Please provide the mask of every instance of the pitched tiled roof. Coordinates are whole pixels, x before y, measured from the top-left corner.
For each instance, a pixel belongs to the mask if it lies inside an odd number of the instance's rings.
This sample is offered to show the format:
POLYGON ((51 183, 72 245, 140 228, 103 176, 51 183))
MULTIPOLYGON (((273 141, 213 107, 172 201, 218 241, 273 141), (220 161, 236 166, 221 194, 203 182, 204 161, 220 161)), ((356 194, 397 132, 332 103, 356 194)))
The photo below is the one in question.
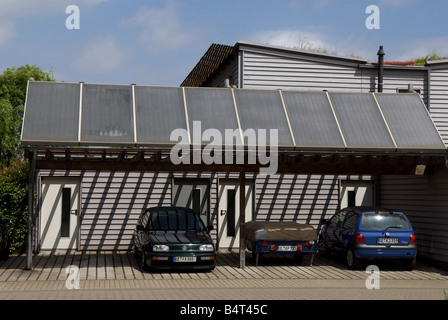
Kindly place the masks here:
POLYGON ((213 72, 217 70, 224 61, 233 55, 235 51, 235 47, 231 46, 224 45, 218 44, 212 44, 203 56, 190 73, 185 79, 180 86, 197 87, 203 86, 204 83, 213 72))

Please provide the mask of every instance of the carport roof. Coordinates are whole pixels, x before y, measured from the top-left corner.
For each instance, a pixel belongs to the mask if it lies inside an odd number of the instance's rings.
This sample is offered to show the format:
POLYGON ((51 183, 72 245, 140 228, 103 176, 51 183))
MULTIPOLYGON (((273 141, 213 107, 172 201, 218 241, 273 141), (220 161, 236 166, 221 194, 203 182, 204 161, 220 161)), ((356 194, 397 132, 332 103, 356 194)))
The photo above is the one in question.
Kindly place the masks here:
MULTIPOLYGON (((251 142, 243 135, 250 129, 278 129, 278 150, 337 152, 415 152, 445 153, 447 149, 419 95, 415 93, 353 93, 219 88, 167 87, 29 81, 21 139, 25 147, 38 145, 55 146, 80 146, 84 147, 101 146, 153 148, 170 148, 178 143, 178 137, 171 138, 173 130, 182 129, 188 133, 188 144, 193 145, 198 134, 196 121, 200 121, 200 137, 206 129, 218 129, 224 138, 226 129, 236 130, 234 145, 248 147, 251 142)), ((201 140, 202 146, 209 143, 201 140)))

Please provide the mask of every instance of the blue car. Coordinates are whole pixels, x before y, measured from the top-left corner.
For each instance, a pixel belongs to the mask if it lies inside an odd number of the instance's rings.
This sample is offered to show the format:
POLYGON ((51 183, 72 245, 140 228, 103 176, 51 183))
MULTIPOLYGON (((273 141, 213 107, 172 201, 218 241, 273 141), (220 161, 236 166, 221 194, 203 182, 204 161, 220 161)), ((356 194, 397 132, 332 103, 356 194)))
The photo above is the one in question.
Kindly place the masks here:
POLYGON ((345 255, 347 265, 351 269, 358 269, 363 260, 384 259, 391 259, 395 260, 399 259, 407 270, 413 270, 416 264, 417 246, 414 231, 409 220, 403 212, 398 211, 367 207, 349 207, 338 211, 334 216, 327 220, 322 219, 323 226, 318 239, 318 252, 324 255, 328 253, 333 253, 345 255))

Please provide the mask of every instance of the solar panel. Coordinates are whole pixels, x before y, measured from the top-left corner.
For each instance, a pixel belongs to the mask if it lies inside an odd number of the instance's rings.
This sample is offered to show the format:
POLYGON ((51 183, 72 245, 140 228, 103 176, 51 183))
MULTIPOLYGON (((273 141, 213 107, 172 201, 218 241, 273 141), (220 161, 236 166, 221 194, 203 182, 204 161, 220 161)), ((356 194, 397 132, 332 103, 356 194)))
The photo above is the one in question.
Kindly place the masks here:
POLYGON ((383 119, 380 111, 372 94, 356 93, 329 93, 330 98, 348 148, 351 149, 365 149, 369 148, 380 149, 394 149, 395 145, 388 131, 386 124, 383 119))
MULTIPOLYGON (((193 130, 193 121, 200 121, 201 133, 208 129, 215 129, 219 131, 221 135, 223 144, 225 140, 226 129, 239 133, 239 127, 233 101, 232 91, 227 89, 205 88, 185 88, 186 99, 188 110, 188 116, 191 130, 193 130)), ((234 136, 236 140, 232 143, 241 145, 241 138, 239 134, 234 136)), ((216 144, 216 141, 205 141, 204 143, 216 144)))
POLYGON ((238 89, 234 91, 241 125, 243 132, 249 129, 253 129, 256 131, 259 129, 266 129, 266 141, 269 145, 270 137, 269 133, 270 129, 278 129, 278 146, 290 147, 294 146, 289 127, 279 92, 276 90, 264 90, 242 89, 238 89))
POLYGON ((137 129, 137 139, 139 144, 174 144, 178 141, 170 141, 171 132, 179 128, 187 130, 182 88, 174 87, 161 87, 135 86, 136 119, 137 129))
POLYGON ((24 116, 24 120, 22 136, 22 141, 29 143, 46 143, 63 144, 76 142, 78 138, 79 108, 80 92, 80 84, 47 82, 37 82, 31 81, 28 88, 26 108, 24 116))
POLYGON ((398 147, 401 148, 419 148, 424 149, 441 148, 445 148, 444 144, 437 131, 425 107, 418 94, 393 94, 384 93, 380 94, 375 94, 376 97, 398 147))
MULTIPOLYGON (((415 94, 333 93, 315 92, 244 89, 160 87, 124 85, 82 84, 31 81, 28 88, 21 139, 23 144, 69 145, 153 146, 174 145, 179 141, 171 141, 171 135, 175 129, 183 129, 192 138, 193 125, 197 120, 200 124, 199 133, 203 144, 215 144, 220 141, 202 141, 207 129, 218 129, 225 143, 226 128, 234 131, 240 129, 244 133, 253 132, 257 140, 252 140, 245 134, 245 145, 278 143, 278 147, 329 150, 392 150, 396 149, 446 151, 446 147, 419 96, 415 94), (270 140, 269 129, 278 129, 278 140, 270 140), (265 142, 260 140, 259 129, 265 129, 267 134, 265 142)), ((236 145, 241 145, 241 136, 233 134, 233 138, 236 145)))
POLYGON ((109 143, 113 144, 118 143, 130 144, 134 143, 133 116, 133 106, 131 86, 112 85, 83 84, 81 141, 84 143, 88 142, 97 143, 109 143))
POLYGON ((326 147, 345 148, 343 139, 342 138, 334 115, 327 97, 326 93, 319 92, 282 91, 285 104, 289 117, 295 140, 297 147, 326 147))

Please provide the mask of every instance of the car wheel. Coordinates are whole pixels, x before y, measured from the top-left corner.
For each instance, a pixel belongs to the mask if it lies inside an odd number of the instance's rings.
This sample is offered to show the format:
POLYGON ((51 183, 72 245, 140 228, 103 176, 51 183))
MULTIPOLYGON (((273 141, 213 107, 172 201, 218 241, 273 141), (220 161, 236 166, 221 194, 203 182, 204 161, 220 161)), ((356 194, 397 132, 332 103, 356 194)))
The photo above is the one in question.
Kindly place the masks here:
POLYGON ((357 258, 354 253, 352 249, 348 249, 346 253, 346 260, 347 266, 351 269, 359 269, 359 268, 361 264, 361 259, 357 258))

